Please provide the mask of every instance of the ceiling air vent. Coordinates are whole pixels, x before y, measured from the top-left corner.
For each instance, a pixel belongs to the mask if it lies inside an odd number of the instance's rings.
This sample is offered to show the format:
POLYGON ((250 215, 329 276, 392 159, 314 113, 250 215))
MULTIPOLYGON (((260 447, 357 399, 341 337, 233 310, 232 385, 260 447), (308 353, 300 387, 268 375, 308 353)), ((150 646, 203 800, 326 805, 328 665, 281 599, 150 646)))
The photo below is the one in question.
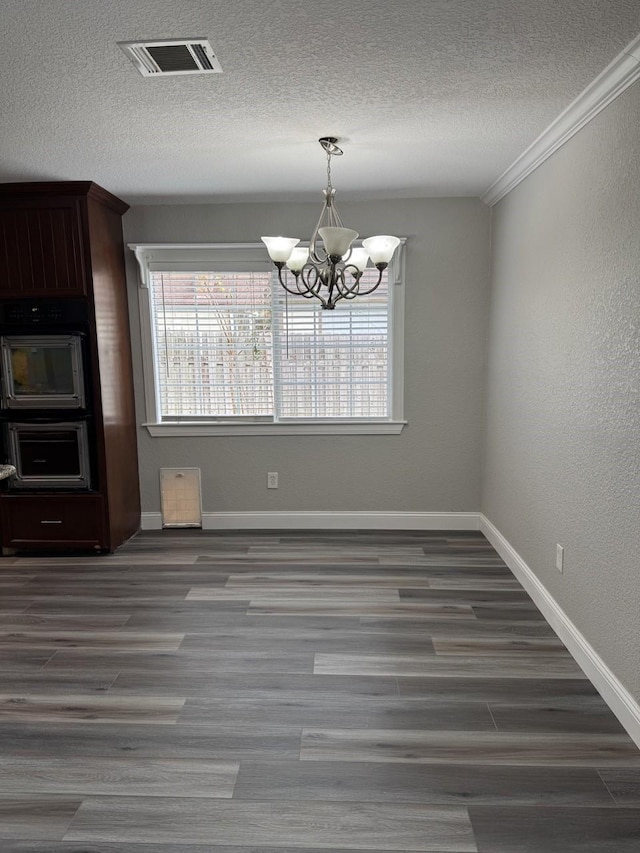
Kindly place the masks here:
POLYGON ((207 39, 182 39, 144 42, 119 42, 118 44, 143 76, 159 76, 184 74, 221 73, 222 69, 207 39))

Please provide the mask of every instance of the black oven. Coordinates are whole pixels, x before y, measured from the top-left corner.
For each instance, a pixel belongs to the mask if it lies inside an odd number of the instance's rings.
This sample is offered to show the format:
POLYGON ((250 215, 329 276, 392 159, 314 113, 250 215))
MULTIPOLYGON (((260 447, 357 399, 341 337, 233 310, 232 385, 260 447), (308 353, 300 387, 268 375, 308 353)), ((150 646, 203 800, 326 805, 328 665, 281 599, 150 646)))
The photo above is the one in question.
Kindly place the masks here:
POLYGON ((90 485, 90 467, 88 421, 43 421, 37 422, 33 421, 21 422, 12 421, 4 424, 8 461, 17 469, 10 485, 16 489, 88 489, 90 485))
POLYGON ((0 350, 2 358, 2 410, 67 409, 86 409, 86 403, 83 363, 83 333, 70 334, 4 335, 0 337, 0 350))
POLYGON ((91 488, 95 454, 95 430, 91 404, 91 390, 86 381, 91 374, 88 363, 88 319, 86 303, 76 300, 23 300, 0 301, 0 379, 0 415, 3 457, 17 472, 7 483, 8 490, 87 490, 91 488))

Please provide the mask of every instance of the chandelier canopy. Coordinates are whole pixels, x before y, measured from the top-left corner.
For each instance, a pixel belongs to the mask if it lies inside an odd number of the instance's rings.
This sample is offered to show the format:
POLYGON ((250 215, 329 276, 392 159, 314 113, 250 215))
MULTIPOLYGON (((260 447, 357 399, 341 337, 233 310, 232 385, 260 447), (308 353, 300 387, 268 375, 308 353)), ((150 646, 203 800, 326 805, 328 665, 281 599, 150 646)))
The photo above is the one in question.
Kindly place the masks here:
POLYGON ((400 240, 396 237, 385 235, 371 237, 362 241, 362 247, 352 247, 359 235, 356 231, 344 227, 335 205, 335 191, 331 182, 331 157, 344 154, 335 137, 323 137, 318 140, 327 155, 327 187, 323 190, 324 202, 320 217, 311 237, 309 248, 298 247, 299 239, 284 237, 262 237, 270 257, 278 271, 278 277, 281 285, 290 294, 319 299, 324 309, 334 309, 337 302, 342 299, 350 299, 373 292, 381 283, 383 272, 387 267, 400 240), (361 287, 361 279, 370 259, 379 273, 374 284, 361 287))

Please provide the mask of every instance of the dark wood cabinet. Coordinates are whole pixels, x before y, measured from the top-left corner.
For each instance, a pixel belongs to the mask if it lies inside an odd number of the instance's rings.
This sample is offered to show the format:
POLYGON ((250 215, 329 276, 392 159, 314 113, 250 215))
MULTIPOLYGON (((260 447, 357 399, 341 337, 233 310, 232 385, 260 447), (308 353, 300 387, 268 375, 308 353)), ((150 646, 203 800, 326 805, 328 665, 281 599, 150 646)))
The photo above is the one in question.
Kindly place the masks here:
POLYGON ((3 197, 0 208, 0 298, 22 297, 70 297, 85 296, 87 292, 87 273, 82 233, 83 217, 82 199, 64 196, 41 199, 27 195, 16 198, 3 197))
POLYGON ((112 551, 139 530, 140 510, 135 416, 128 311, 121 218, 129 206, 92 182, 49 183, 0 184, 0 300, 67 300, 83 301, 88 319, 85 373, 91 428, 91 489, 75 493, 64 491, 3 489, 0 495, 0 515, 3 547, 24 549, 53 548, 92 548, 112 551))

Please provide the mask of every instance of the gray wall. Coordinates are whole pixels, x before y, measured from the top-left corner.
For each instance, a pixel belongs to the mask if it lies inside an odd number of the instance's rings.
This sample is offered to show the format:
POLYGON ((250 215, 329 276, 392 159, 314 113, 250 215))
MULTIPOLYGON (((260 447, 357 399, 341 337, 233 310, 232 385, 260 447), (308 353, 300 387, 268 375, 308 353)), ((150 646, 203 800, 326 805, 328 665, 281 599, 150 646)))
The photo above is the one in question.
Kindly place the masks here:
POLYGON ((493 267, 482 508, 487 516, 525 560, 582 633, 631 692, 640 700, 640 148, 640 86, 636 83, 494 208, 493 267), (555 543, 565 545, 565 568, 562 576, 555 568, 555 543))
MULTIPOLYGON (((477 199, 428 199, 340 204, 343 220, 364 234, 393 233, 408 237, 406 262, 405 430, 398 436, 152 438, 139 426, 139 444, 143 511, 159 511, 159 467, 192 466, 202 467, 204 511, 316 510, 359 511, 473 511, 479 508, 483 378, 486 337, 490 211, 477 199), (266 490, 266 471, 279 471, 279 490, 266 490)), ((320 211, 319 204, 250 204, 135 207, 124 217, 126 242, 252 242, 273 231, 309 237, 320 211)), ((139 425, 144 421, 136 269, 131 252, 127 252, 138 415, 139 425)))

